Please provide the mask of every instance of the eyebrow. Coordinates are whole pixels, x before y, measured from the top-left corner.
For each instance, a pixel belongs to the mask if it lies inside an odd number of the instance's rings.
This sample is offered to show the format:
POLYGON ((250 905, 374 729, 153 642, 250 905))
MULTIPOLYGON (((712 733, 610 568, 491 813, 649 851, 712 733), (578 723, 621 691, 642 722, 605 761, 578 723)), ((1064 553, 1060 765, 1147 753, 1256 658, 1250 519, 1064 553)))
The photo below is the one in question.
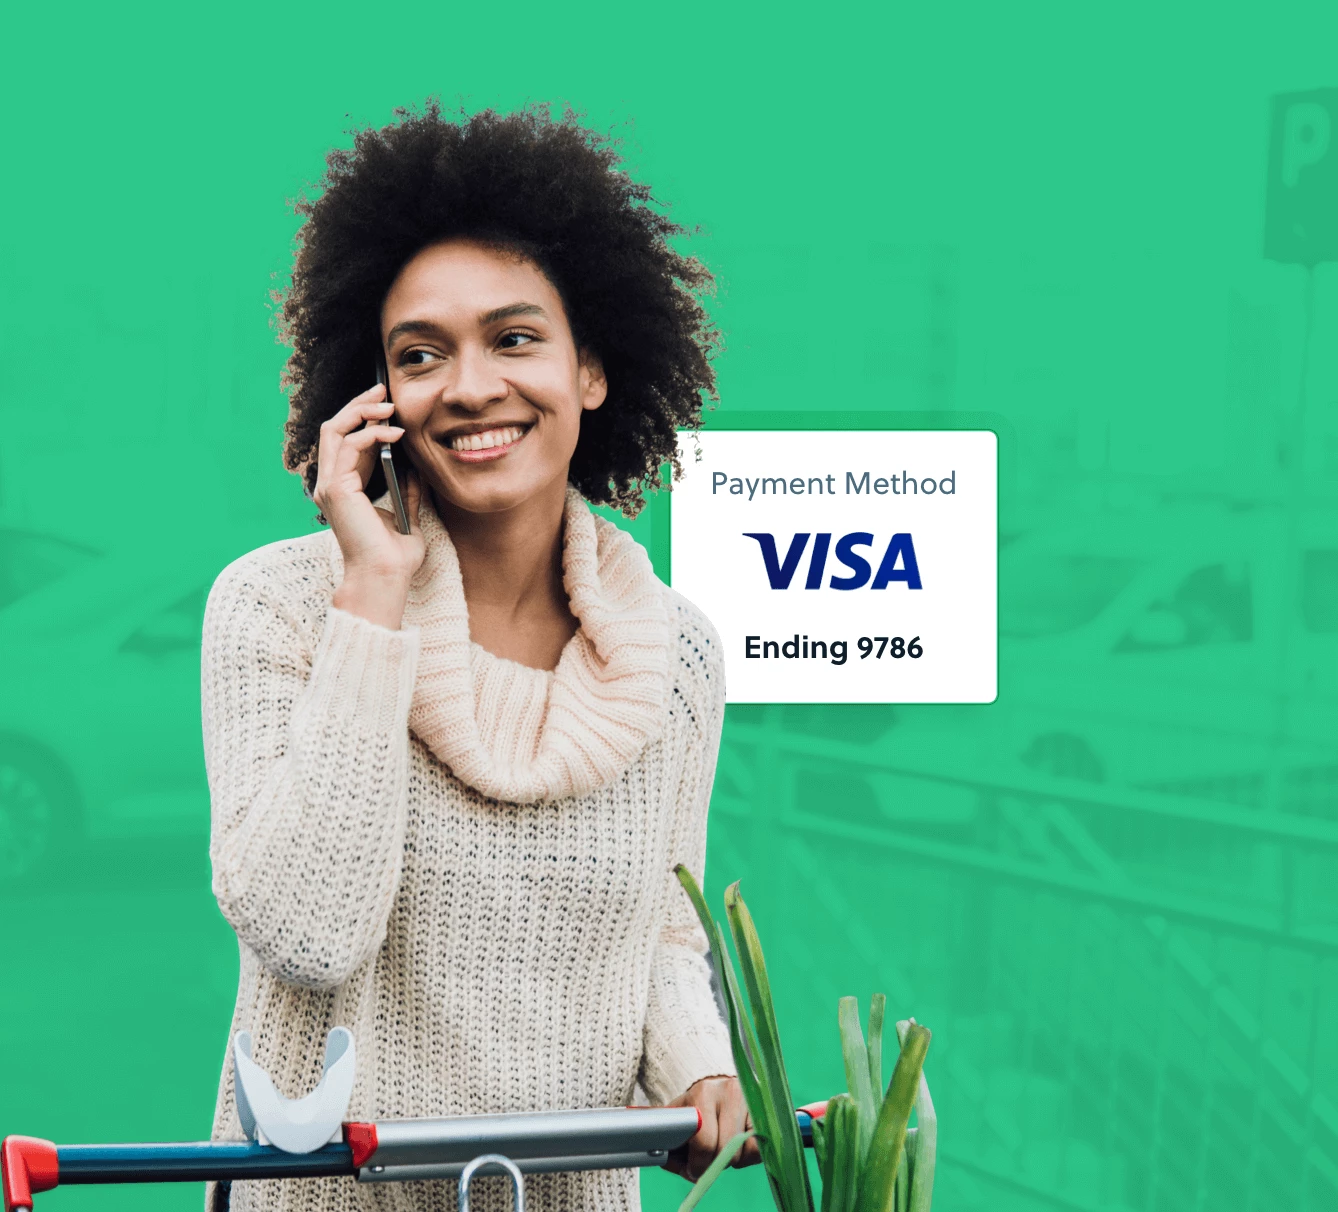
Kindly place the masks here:
POLYGON ((479 316, 479 322, 481 326, 487 326, 503 319, 524 315, 532 315, 547 316, 546 311, 540 306, 536 304, 523 302, 518 302, 494 309, 479 316))
MULTIPOLYGON (((504 319, 525 315, 535 315, 547 318, 547 311, 535 303, 517 302, 493 309, 479 315, 478 322, 481 327, 486 327, 504 319)), ((386 337, 387 346, 391 345, 398 337, 409 334, 422 335, 433 335, 441 332, 440 326, 428 320, 411 320, 399 322, 391 328, 386 337)))
POLYGON ((386 346, 392 345, 399 336, 407 334, 434 334, 439 331, 438 326, 428 321, 420 320, 407 320, 396 324, 388 333, 386 339, 386 346))

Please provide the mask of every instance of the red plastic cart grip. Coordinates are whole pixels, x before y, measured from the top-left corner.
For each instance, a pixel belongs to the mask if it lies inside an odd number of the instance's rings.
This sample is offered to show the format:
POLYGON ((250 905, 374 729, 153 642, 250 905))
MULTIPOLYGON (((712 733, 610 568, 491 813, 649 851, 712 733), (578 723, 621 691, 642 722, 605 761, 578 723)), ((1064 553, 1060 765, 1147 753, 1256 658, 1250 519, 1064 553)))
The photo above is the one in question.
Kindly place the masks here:
POLYGON ((797 1111, 808 1114, 813 1119, 818 1119, 824 1117, 826 1113, 829 1100, 822 1100, 822 1101, 811 1103, 798 1108, 797 1111))
POLYGON ((57 1148, 54 1143, 41 1139, 22 1136, 7 1136, 0 1145, 0 1177, 2 1181, 5 1212, 14 1212, 18 1209, 32 1210, 34 1193, 51 1189, 57 1186, 59 1181, 59 1165, 57 1148))
POLYGON ((343 1139, 350 1146, 354 1167, 360 1169, 377 1150, 379 1142, 375 1123, 345 1122, 343 1126, 343 1139))

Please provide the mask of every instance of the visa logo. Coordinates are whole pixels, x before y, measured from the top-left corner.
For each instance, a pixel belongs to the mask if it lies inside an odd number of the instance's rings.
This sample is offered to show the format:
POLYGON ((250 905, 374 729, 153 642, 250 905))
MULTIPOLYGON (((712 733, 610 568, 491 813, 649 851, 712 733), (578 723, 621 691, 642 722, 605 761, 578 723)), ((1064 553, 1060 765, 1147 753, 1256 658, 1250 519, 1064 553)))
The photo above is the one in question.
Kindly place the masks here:
MULTIPOLYGON (((874 535, 868 532, 852 532, 839 537, 832 552, 837 563, 850 570, 849 575, 832 575, 827 582, 830 589, 855 590, 868 584, 874 590, 886 589, 893 581, 903 581, 908 589, 920 590, 922 585, 911 533, 898 533, 893 535, 882 555, 875 572, 871 562, 854 549, 864 547, 873 549, 874 535)), ((804 589, 821 589, 833 537, 831 533, 795 533, 782 560, 779 555, 775 536, 770 533, 745 532, 744 536, 758 543, 770 586, 774 590, 788 590, 812 537, 813 542, 804 583, 804 589)))

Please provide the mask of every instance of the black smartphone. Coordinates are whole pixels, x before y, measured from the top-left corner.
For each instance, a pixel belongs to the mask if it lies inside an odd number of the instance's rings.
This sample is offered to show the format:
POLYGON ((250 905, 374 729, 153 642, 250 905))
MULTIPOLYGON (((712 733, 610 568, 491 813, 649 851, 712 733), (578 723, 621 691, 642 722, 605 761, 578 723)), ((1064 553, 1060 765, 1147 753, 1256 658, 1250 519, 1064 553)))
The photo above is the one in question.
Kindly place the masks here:
MULTIPOLYGON (((388 443, 380 443, 379 448, 380 462, 390 496, 396 520, 397 528, 401 534, 409 534, 411 529, 395 464, 393 446, 388 443)), ((390 397, 384 357, 378 354, 376 362, 376 375, 377 383, 386 387, 388 401, 390 397)))

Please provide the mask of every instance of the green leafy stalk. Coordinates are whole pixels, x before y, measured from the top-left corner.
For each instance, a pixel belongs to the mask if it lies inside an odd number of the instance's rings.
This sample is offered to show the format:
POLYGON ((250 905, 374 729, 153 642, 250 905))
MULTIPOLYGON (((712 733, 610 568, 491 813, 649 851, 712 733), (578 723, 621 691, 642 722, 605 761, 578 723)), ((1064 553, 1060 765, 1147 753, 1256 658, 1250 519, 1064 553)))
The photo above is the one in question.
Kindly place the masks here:
POLYGON ((886 996, 881 993, 874 993, 871 1000, 868 1035, 868 1049, 870 1082, 875 1102, 880 1109, 883 1093, 882 1064, 882 1042, 886 1003, 886 996))
POLYGON ((844 997, 839 1000, 838 1016, 844 1063, 849 1092, 859 1110, 859 1156, 862 1163, 867 1156, 877 1115, 877 1109, 870 1081, 870 1061, 859 1019, 858 1000, 854 997, 844 997))
POLYGON ((771 1120, 771 1100, 765 1096, 760 1076, 754 1068, 753 1058, 759 1054, 758 1044, 743 1007, 721 929, 711 916, 700 888, 690 871, 683 864, 675 866, 675 873, 688 895, 708 940, 718 985, 725 1001, 732 1051, 744 1096, 752 1115, 764 1161, 769 1177, 777 1171, 780 1161, 771 1120))
POLYGON ((754 1131, 748 1130, 735 1135, 717 1155, 695 1183, 679 1207, 678 1212, 690 1212, 723 1171, 730 1166, 749 1138, 755 1135, 754 1131))
POLYGON ((827 1111, 823 1121, 825 1140, 825 1161, 819 1172, 822 1184, 820 1212, 837 1212, 837 1194, 840 1183, 839 1168, 842 1139, 840 1129, 841 1117, 839 1112, 837 1098, 829 1100, 827 1111))
POLYGON ((754 1084, 758 1081, 753 1059, 757 1054, 756 1041, 742 1007, 728 954, 724 947, 723 932, 711 916, 703 895, 692 874, 683 864, 675 866, 675 873, 688 895, 707 938, 716 979, 725 1002, 732 1047, 746 1093, 749 1080, 754 1084), (741 1046, 745 1054, 742 1058, 738 1055, 741 1046))
MULTIPOLYGON (((783 1165, 779 1134, 775 1129, 775 1101, 768 1088, 766 1074, 749 1067, 751 1082, 742 1086, 758 1133, 759 1145, 768 1179, 773 1191, 773 1198, 781 1212, 789 1212, 777 1182, 783 1165)), ((723 933, 717 925, 714 944, 726 958, 723 968, 725 1000, 730 1014, 731 1036, 736 1059, 741 1049, 751 1057, 760 1055, 759 1044, 747 1014, 732 963, 728 959, 723 933)))
MULTIPOLYGON (((886 997, 875 993, 871 1002, 867 1043, 861 1028, 857 998, 841 998, 838 1015, 849 1092, 830 1100, 825 1117, 813 1121, 813 1145, 822 1184, 821 1212, 930 1212, 936 1148, 936 1117, 922 1069, 931 1034, 912 1020, 896 1023, 901 1050, 885 1096, 882 1092, 882 1042, 886 1010, 886 997), (907 1128, 912 1108, 917 1115, 917 1129, 907 1128)), ((691 1190, 679 1212, 690 1212, 751 1136, 756 1135, 769 1184, 778 1212, 813 1212, 813 1196, 786 1073, 765 961, 753 921, 736 883, 725 892, 726 913, 740 972, 736 973, 721 926, 712 917, 694 877, 681 865, 675 869, 708 939, 716 977, 725 1003, 732 1050, 755 1129, 733 1138, 691 1190)))
POLYGON ((907 1149, 903 1146, 896 1174, 895 1183, 894 1206, 896 1212, 908 1212, 909 1208, 910 1184, 910 1174, 907 1149))
POLYGON ((822 1195, 822 1212, 828 1212, 828 1194, 832 1180, 832 1155, 827 1128, 826 1116, 813 1119, 812 1124, 813 1147, 821 1181, 822 1195))
MULTIPOLYGON (((720 926, 713 920, 693 875, 681 864, 674 871, 687 892, 711 947, 713 963, 726 1006, 732 1049, 743 1092, 753 1118, 766 1175, 778 1212, 812 1212, 812 1195, 808 1183, 807 1169, 801 1151, 796 1163, 786 1139, 792 1135, 800 1151, 803 1147, 786 1083, 778 1096, 774 1086, 774 1069, 765 1061, 767 1056, 745 1006, 720 926)), ((780 1073, 784 1084, 783 1064, 780 1073)), ((754 1005, 753 1018, 758 1016, 754 1005)))
POLYGON ((824 1185, 822 1212, 853 1212, 858 1195, 860 1172, 858 1153, 859 1113, 857 1105, 847 1093, 829 1101, 827 1115, 828 1146, 831 1157, 831 1182, 824 1185))
POLYGON ((760 1047, 759 1071, 772 1103, 772 1125, 781 1156, 782 1169, 775 1177, 785 1197, 783 1212, 811 1212, 813 1205, 802 1141, 793 1109, 765 962, 755 927, 736 881, 725 892, 725 905, 760 1047))
MULTIPOLYGON (((935 1173, 937 1128, 936 1114, 926 1078, 921 1072, 915 1106, 917 1128, 908 1132, 908 1138, 915 1136, 912 1167, 909 1212, 930 1212, 935 1173)), ((899 1038, 903 1039, 912 1022, 908 1020, 896 1023, 899 1038)))
POLYGON ((923 1063, 932 1035, 926 1028, 913 1023, 908 1026, 896 1066, 880 1111, 865 1169, 865 1180, 861 1185, 860 1196, 856 1206, 857 1212, 893 1212, 897 1174, 909 1119, 918 1092, 923 1063))
POLYGON ((910 1212, 930 1212, 935 1173, 937 1122, 927 1083, 922 1075, 916 1103, 918 1130, 912 1173, 910 1212))

